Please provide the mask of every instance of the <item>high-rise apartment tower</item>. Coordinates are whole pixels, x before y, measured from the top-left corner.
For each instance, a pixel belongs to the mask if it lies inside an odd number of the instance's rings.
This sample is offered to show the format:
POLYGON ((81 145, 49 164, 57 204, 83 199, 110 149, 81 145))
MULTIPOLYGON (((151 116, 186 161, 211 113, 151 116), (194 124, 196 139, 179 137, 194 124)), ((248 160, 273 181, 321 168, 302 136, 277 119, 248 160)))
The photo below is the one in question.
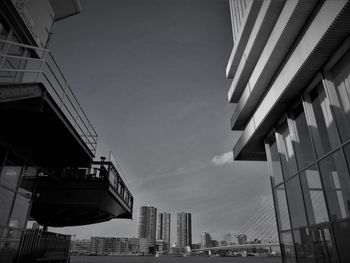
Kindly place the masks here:
POLYGON ((170 234, 171 218, 171 214, 169 213, 163 212, 165 213, 160 213, 158 214, 157 229, 157 239, 159 240, 163 240, 166 245, 167 246, 163 249, 166 250, 170 249, 170 234))
POLYGON ((177 245, 178 247, 182 247, 191 246, 192 244, 192 230, 191 217, 191 213, 188 213, 182 212, 177 214, 177 245))

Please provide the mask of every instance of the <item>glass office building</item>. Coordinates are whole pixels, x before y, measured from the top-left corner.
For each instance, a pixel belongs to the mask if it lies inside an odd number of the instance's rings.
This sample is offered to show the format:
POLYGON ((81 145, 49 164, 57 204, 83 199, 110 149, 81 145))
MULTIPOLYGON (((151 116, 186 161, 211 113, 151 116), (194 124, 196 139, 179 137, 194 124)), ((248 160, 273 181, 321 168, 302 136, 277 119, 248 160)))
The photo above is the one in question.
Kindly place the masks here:
POLYGON ((282 254, 283 262, 350 262, 350 56, 350 1, 268 1, 230 0, 234 37, 234 46, 227 69, 227 76, 233 79, 229 92, 229 101, 238 104, 231 120, 232 130, 242 130, 242 135, 234 147, 234 158, 238 160, 267 160, 270 175, 282 254))

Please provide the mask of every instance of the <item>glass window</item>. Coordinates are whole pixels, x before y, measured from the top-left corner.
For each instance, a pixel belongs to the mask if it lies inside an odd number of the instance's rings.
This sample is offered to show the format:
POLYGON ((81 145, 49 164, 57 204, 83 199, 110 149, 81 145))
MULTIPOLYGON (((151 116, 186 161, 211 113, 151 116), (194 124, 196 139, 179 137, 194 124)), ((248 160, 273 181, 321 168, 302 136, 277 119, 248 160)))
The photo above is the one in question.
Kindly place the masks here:
POLYGON ((26 166, 28 167, 25 167, 22 177, 19 187, 19 191, 22 193, 28 194, 32 194, 34 189, 34 184, 36 176, 38 171, 36 167, 30 166, 26 166))
POLYGON ((301 263, 315 263, 314 256, 313 242, 311 234, 308 228, 304 228, 297 230, 293 231, 294 235, 294 239, 296 252, 296 257, 298 258, 298 262, 301 263))
POLYGON ((24 228, 26 224, 27 220, 27 216, 29 208, 30 203, 30 199, 27 198, 19 194, 17 194, 12 213, 10 218, 9 225, 11 227, 20 228, 24 228))
POLYGON ((330 231, 328 227, 318 227, 320 228, 315 228, 310 230, 312 234, 313 241, 315 253, 315 256, 317 260, 317 262, 328 262, 333 263, 337 262, 333 246, 333 244, 330 231))
POLYGON ((305 113, 302 104, 298 104, 300 105, 294 109, 289 115, 289 122, 290 130, 295 152, 296 158, 298 165, 299 170, 312 163, 315 159, 308 127, 307 125, 305 113))
POLYGON ((330 77, 333 81, 333 85, 328 89, 331 99, 333 108, 338 126, 340 136, 343 142, 350 139, 350 50, 347 53, 337 64, 331 71, 330 77))
POLYGON ((317 156, 321 158, 325 154, 339 145, 339 141, 335 124, 330 108, 330 103, 328 97, 327 97, 322 83, 319 83, 310 93, 306 98, 307 103, 308 114, 308 118, 311 131, 317 156))
POLYGON ((281 185, 280 185, 274 189, 275 197, 275 206, 277 209, 277 218, 279 225, 280 230, 286 230, 290 229, 290 224, 289 215, 286 198, 284 184, 283 184, 281 185))
POLYGON ((276 136, 277 144, 281 159, 281 162, 285 180, 289 178, 297 173, 297 169, 294 152, 292 144, 292 141, 288 126, 286 121, 282 126, 277 129, 276 136))
POLYGON ((285 259, 285 262, 292 263, 296 262, 295 255, 294 245, 293 242, 292 234, 289 230, 289 232, 284 232, 280 234, 281 238, 281 245, 285 259))
POLYGON ((341 262, 350 262, 350 251, 349 247, 350 241, 350 234, 349 236, 350 230, 350 223, 348 220, 347 222, 343 222, 339 223, 333 225, 334 233, 336 241, 337 247, 337 251, 338 251, 341 262))
POLYGON ((276 140, 275 136, 271 136, 268 140, 267 155, 268 163, 270 170, 270 175, 272 178, 272 182, 273 186, 277 185, 283 181, 282 170, 281 166, 280 159, 277 148, 276 140))
POLYGON ((341 152, 337 151, 331 155, 320 162, 320 171, 324 185, 326 197, 328 205, 330 211, 331 221, 335 220, 349 217, 350 206, 350 180, 348 171, 343 157, 341 152))
POLYGON ((3 225, 7 225, 14 197, 14 193, 1 187, 0 188, 0 224, 3 225))
POLYGON ((295 228, 308 225, 307 224, 307 223, 304 205, 303 200, 302 192, 298 176, 296 176, 291 179, 285 183, 286 187, 286 191, 288 200, 289 209, 292 226, 294 228, 295 228))
POLYGON ((316 165, 314 165, 306 170, 300 174, 300 178, 302 186, 309 224, 311 225, 329 221, 323 190, 320 178, 319 172, 316 165))
POLYGON ((17 158, 12 155, 13 154, 8 154, 8 156, 4 166, 1 172, 0 183, 4 185, 13 189, 16 189, 20 176, 21 176, 22 168, 23 163, 17 158))

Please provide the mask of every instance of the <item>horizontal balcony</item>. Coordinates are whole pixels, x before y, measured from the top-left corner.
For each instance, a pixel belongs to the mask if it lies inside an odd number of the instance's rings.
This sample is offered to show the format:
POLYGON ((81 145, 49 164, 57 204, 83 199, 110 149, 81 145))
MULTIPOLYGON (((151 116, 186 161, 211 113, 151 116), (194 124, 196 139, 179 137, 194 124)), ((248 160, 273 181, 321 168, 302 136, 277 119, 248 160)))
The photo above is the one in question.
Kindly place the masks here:
POLYGON ((110 220, 114 218, 122 218, 131 219, 132 215, 134 198, 133 197, 113 163, 109 161, 101 161, 99 162, 94 162, 91 168, 69 168, 65 169, 61 176, 54 177, 41 174, 37 180, 37 197, 34 198, 30 214, 32 218, 42 225, 56 227, 73 226, 90 224, 102 222, 110 220))
POLYGON ((255 103, 255 110, 246 124, 243 132, 233 149, 234 159, 239 160, 265 160, 266 158, 264 151, 263 139, 285 112, 291 102, 305 90, 307 86, 312 80, 323 68, 339 47, 346 39, 350 32, 350 4, 346 1, 328 1, 324 2, 311 22, 303 35, 293 49, 283 65, 278 71, 271 86, 264 96, 256 99, 261 101, 256 108, 257 100, 255 103))
POLYGON ((7 144, 37 164, 45 166, 56 165, 66 166, 71 165, 85 165, 92 162, 96 149, 98 136, 95 130, 82 107, 52 55, 48 50, 22 44, 0 40, 0 109, 4 116, 3 122, 6 126, 0 133, 0 138, 6 138, 1 143, 7 144), (23 132, 23 127, 26 127, 26 133, 23 132))

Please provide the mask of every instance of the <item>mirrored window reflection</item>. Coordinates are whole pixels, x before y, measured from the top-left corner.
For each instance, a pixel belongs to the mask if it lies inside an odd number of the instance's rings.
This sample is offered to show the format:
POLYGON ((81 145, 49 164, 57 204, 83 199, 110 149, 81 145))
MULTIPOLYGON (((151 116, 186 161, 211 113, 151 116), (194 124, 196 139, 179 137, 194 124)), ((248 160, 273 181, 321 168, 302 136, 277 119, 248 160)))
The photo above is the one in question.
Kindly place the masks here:
POLYGON ((298 262, 307 263, 315 263, 314 256, 313 242, 311 234, 308 228, 304 228, 297 230, 293 231, 295 244, 296 256, 298 258, 298 262))
POLYGON ((312 135, 317 156, 321 157, 339 145, 339 141, 336 128, 335 123, 330 107, 330 102, 326 94, 322 83, 319 83, 310 93, 306 98, 308 111, 309 123, 312 135))
POLYGON ((26 221, 30 203, 30 199, 27 198, 19 194, 17 194, 16 198, 12 212, 9 223, 10 228, 11 227, 20 228, 24 228, 25 226, 26 221))
POLYGON ((292 263, 296 262, 295 256, 295 252, 293 242, 292 234, 289 230, 288 232, 283 232, 280 234, 281 240, 281 245, 283 252, 285 256, 286 261, 284 262, 292 263))
POLYGON ((328 227, 320 227, 316 228, 310 229, 312 235, 315 253, 315 255, 317 262, 331 262, 329 263, 337 262, 334 250, 333 242, 331 237, 331 233, 328 227))
POLYGON ((293 228, 305 226, 307 225, 307 223, 304 205, 303 200, 302 192, 298 176, 296 176, 291 179, 285 183, 289 207, 290 216, 292 225, 293 228))
POLYGON ((350 140, 350 50, 347 53, 337 64, 331 71, 331 80, 333 83, 334 87, 331 87, 328 89, 331 97, 332 105, 334 111, 338 126, 339 133, 342 141, 350 140))
POLYGON ((268 140, 268 146, 267 153, 268 163, 270 170, 270 174, 272 178, 272 182, 273 186, 274 186, 282 182, 283 180, 282 172, 279 154, 277 148, 276 140, 275 136, 271 136, 268 140))
POLYGON ((284 175, 285 180, 289 178, 297 173, 297 169, 294 152, 292 142, 291 135, 288 128, 287 122, 285 122, 282 126, 277 129, 276 133, 276 137, 278 149, 280 155, 282 167, 284 175))
POLYGON ((294 109, 289 115, 289 123, 291 135, 293 141, 296 158, 298 165, 299 170, 310 164, 315 161, 315 159, 308 127, 307 125, 305 113, 302 105, 300 102, 299 106, 294 109))
POLYGON ((350 234, 349 236, 350 230, 350 223, 348 220, 347 222, 343 222, 334 224, 333 227, 336 240, 337 248, 337 249, 341 262, 350 262, 350 251, 349 247, 350 241, 350 234))
POLYGON ((302 186, 307 214, 310 225, 329 221, 324 194, 320 178, 319 172, 316 165, 314 165, 306 170, 300 174, 300 179, 302 186))
POLYGON ((0 224, 3 225, 7 225, 14 197, 14 193, 1 187, 0 188, 0 224))
POLYGON ((16 189, 19 180, 22 172, 23 163, 17 158, 11 154, 8 154, 5 164, 1 172, 0 178, 0 182, 1 184, 13 189, 16 189))
POLYGON ((331 221, 335 220, 349 217, 350 207, 350 179, 348 171, 346 166, 345 161, 340 151, 337 151, 325 159, 319 162, 321 175, 324 185, 326 197, 328 205, 330 211, 331 221))
POLYGON ((280 230, 289 230, 290 228, 289 212, 288 212, 286 196, 284 185, 283 183, 282 185, 280 185, 274 189, 275 197, 275 206, 277 210, 277 219, 279 224, 280 230))

